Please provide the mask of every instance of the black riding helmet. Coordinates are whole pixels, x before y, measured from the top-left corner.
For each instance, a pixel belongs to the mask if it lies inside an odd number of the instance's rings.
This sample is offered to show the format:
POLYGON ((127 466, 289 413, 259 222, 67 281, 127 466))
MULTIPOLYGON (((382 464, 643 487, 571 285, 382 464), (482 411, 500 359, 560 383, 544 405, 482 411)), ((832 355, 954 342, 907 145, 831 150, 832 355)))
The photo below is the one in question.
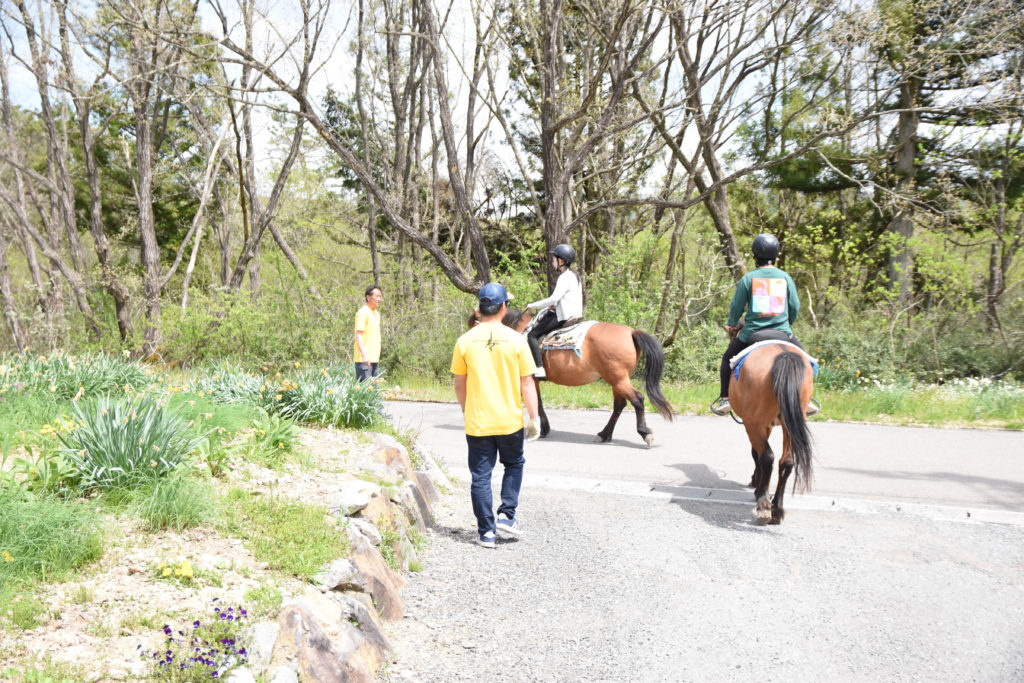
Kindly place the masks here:
POLYGON ((576 257, 576 252, 574 248, 568 244, 562 244, 556 245, 549 253, 561 259, 565 262, 566 266, 570 266, 574 261, 576 257))
POLYGON ((756 259, 766 261, 775 261, 778 255, 780 247, 779 243, 776 237, 770 234, 765 233, 761 233, 754 238, 752 245, 752 253, 756 259))

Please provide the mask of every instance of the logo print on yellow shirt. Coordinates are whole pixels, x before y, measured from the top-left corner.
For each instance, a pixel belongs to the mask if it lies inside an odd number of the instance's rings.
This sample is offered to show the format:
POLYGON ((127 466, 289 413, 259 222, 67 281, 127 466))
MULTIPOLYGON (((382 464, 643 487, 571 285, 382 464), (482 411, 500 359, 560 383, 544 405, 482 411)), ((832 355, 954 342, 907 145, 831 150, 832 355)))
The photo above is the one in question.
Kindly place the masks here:
POLYGON ((488 350, 492 352, 497 345, 493 337, 493 332, 491 332, 485 345, 488 350))

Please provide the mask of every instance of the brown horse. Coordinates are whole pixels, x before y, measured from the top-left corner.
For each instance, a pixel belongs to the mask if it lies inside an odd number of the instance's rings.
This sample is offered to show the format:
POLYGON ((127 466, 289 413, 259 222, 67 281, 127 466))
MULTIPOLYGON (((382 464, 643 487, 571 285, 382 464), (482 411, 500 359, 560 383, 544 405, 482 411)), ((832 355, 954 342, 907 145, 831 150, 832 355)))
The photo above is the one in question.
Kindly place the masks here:
MULTIPOLYGON (((638 433, 649 447, 653 442, 653 432, 645 422, 644 394, 632 387, 630 375, 643 355, 645 363, 644 376, 647 395, 661 416, 667 420, 672 421, 673 411, 660 389, 660 380, 664 364, 664 352, 660 343, 652 336, 640 330, 617 324, 598 322, 589 328, 579 354, 570 349, 551 349, 543 351, 543 362, 547 380, 565 386, 581 386, 602 378, 611 386, 613 395, 613 412, 607 424, 597 435, 596 441, 608 442, 627 401, 635 408, 638 433)), ((524 331, 534 317, 525 310, 509 309, 501 322, 519 332, 524 331)), ((540 383, 537 382, 538 405, 541 422, 541 437, 546 437, 550 431, 550 426, 540 398, 540 383)), ((469 318, 470 327, 476 323, 478 314, 474 312, 469 318)))
POLYGON ((754 349, 745 359, 737 375, 734 370, 729 389, 729 399, 732 411, 742 419, 750 444, 755 467, 750 486, 755 487, 756 512, 759 523, 779 524, 784 518, 783 500, 786 483, 795 466, 794 489, 808 490, 812 479, 812 446, 805 415, 813 393, 813 368, 806 354, 781 344, 771 344, 754 349), (781 424, 783 431, 783 450, 779 463, 778 483, 773 500, 769 502, 767 492, 772 473, 774 456, 768 440, 775 424, 781 424))

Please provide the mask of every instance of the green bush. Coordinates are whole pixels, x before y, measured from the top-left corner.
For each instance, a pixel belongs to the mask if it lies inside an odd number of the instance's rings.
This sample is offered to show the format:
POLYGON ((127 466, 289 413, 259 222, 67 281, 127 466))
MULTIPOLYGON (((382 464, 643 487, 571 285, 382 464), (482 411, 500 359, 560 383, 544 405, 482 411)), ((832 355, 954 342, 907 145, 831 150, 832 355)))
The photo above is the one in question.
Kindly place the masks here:
POLYGON ((162 330, 164 359, 192 363, 229 358, 253 368, 263 363, 280 363, 295 359, 312 361, 338 357, 340 352, 349 355, 352 341, 351 322, 357 309, 355 299, 327 291, 318 301, 312 298, 301 283, 289 282, 266 286, 262 296, 253 299, 247 291, 228 293, 219 290, 212 293, 193 292, 187 313, 183 316, 179 307, 166 307, 162 330), (339 335, 339 320, 347 321, 341 326, 348 334, 339 335))
POLYGON ((77 470, 78 485, 85 490, 129 487, 169 474, 182 463, 187 455, 197 448, 203 438, 179 416, 148 397, 140 396, 130 399, 107 396, 73 405, 70 429, 57 434, 62 446, 59 451, 77 470))
POLYGON ((126 386, 138 388, 149 383, 148 371, 137 363, 99 353, 79 355, 56 353, 49 356, 35 356, 25 353, 17 354, 5 353, 0 355, 0 393, 17 392, 37 392, 51 395, 57 400, 101 394, 126 386))
POLYGON ((354 371, 337 366, 318 372, 312 371, 302 373, 294 380, 285 380, 274 395, 272 403, 264 406, 270 412, 275 413, 301 424, 312 423, 338 427, 361 428, 369 425, 378 419, 382 412, 382 399, 379 382, 355 382, 354 371))

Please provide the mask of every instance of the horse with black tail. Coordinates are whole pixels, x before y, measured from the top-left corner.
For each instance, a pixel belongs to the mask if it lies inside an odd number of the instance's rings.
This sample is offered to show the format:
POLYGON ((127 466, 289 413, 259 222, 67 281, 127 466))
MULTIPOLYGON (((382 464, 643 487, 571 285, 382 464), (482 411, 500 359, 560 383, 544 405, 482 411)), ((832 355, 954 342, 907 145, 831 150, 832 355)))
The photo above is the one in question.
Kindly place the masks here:
MULTIPOLYGON (((633 387, 629 376, 643 358, 644 385, 647 397, 662 417, 671 422, 674 412, 661 390, 660 381, 664 366, 664 352, 660 343, 648 333, 620 324, 596 322, 589 327, 579 349, 544 349, 543 362, 547 381, 566 386, 581 386, 602 378, 611 386, 613 397, 613 412, 607 424, 597 435, 596 441, 607 442, 611 440, 614 428, 627 402, 633 406, 636 414, 637 432, 648 446, 653 445, 653 433, 645 420, 645 395, 633 387)), ((524 332, 534 317, 527 311, 510 308, 502 322, 516 331, 524 332)), ((540 385, 538 381, 538 403, 541 422, 541 437, 546 437, 550 431, 550 425, 540 398, 540 385)), ((468 320, 471 326, 477 321, 475 312, 468 320)))
POLYGON ((783 502, 786 484, 791 474, 795 473, 794 490, 808 491, 812 480, 812 442, 806 419, 806 413, 812 397, 814 371, 813 360, 800 349, 790 344, 766 341, 751 347, 734 368, 730 382, 729 397, 732 412, 741 419, 748 437, 755 466, 750 486, 755 488, 756 514, 759 523, 779 524, 785 517, 783 502), (767 495, 774 463, 774 455, 768 440, 775 424, 781 424, 783 432, 783 448, 779 463, 779 476, 774 498, 769 502, 767 495))

